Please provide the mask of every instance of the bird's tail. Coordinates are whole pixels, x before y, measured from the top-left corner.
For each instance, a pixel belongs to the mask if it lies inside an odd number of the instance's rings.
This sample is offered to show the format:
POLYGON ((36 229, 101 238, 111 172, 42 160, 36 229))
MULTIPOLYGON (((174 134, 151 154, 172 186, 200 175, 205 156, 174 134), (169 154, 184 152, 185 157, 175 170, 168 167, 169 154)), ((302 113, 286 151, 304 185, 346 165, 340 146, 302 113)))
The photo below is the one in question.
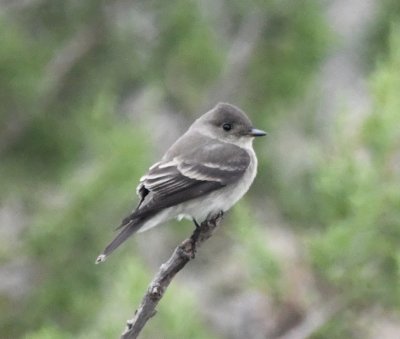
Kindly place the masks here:
POLYGON ((131 218, 127 217, 117 229, 122 229, 115 238, 109 243, 101 254, 97 258, 95 263, 97 264, 105 261, 108 256, 118 247, 130 236, 138 230, 143 224, 143 220, 135 218, 131 218))

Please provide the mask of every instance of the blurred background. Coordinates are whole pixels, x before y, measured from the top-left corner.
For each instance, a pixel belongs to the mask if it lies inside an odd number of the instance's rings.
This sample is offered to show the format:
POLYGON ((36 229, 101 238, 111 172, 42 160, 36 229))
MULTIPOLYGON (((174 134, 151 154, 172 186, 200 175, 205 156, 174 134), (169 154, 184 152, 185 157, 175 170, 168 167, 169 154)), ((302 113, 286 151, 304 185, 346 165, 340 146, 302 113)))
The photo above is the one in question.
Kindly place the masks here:
POLYGON ((102 265, 94 266, 95 258, 114 234, 113 230, 136 204, 135 187, 142 174, 195 119, 220 101, 231 102, 246 111, 258 128, 268 131, 268 136, 254 142, 259 159, 259 174, 249 194, 229 213, 216 234, 198 252, 196 259, 177 276, 143 333, 141 338, 209 338, 213 339, 272 338, 288 339, 311 338, 400 338, 400 2, 396 0, 279 0, 252 1, 202 0, 147 1, 109 0, 0 0, 0 337, 39 339, 90 338, 117 338, 139 303, 152 277, 180 241, 190 234, 194 226, 188 222, 172 223, 132 237, 102 265))

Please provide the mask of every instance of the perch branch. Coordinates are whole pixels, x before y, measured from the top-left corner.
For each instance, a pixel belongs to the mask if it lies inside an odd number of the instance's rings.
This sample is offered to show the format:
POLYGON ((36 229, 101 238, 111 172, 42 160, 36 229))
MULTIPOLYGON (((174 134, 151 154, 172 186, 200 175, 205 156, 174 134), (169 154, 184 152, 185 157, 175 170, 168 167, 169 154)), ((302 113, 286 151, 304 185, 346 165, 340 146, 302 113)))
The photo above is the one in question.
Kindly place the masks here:
POLYGON ((170 283, 174 277, 189 261, 195 257, 196 249, 206 240, 211 236, 221 221, 223 216, 222 211, 216 215, 209 218, 197 227, 189 238, 185 239, 174 251, 171 257, 163 264, 150 284, 147 291, 142 300, 132 319, 128 320, 126 327, 120 339, 133 339, 137 338, 139 334, 149 319, 156 314, 156 306, 163 296, 170 283))

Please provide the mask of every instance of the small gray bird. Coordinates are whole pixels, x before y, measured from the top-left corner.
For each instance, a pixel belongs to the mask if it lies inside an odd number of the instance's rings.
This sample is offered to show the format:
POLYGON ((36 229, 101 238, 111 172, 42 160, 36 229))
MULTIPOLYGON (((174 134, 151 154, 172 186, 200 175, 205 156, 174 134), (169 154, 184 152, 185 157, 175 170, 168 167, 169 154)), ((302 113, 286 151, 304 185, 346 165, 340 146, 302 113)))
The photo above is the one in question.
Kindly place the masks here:
POLYGON ((257 173, 257 160, 252 144, 254 137, 266 135, 264 131, 253 128, 252 123, 243 111, 232 105, 225 103, 220 103, 196 120, 185 133, 170 147, 161 160, 150 167, 148 173, 141 178, 137 190, 140 201, 137 207, 129 216, 124 219, 119 227, 121 231, 97 258, 96 263, 105 261, 106 257, 134 233, 144 231, 174 218, 189 218, 197 226, 209 216, 221 211, 226 212, 247 192, 257 173))

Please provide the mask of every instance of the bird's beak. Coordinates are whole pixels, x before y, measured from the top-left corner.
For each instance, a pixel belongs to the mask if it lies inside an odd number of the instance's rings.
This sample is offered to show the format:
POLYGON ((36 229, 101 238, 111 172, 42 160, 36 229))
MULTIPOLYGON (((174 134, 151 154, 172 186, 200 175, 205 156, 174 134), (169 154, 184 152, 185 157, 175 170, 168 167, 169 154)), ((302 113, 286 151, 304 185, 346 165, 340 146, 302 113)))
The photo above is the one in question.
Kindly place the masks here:
POLYGON ((252 128, 249 133, 249 135, 254 137, 265 136, 267 133, 264 131, 254 128, 252 128))

